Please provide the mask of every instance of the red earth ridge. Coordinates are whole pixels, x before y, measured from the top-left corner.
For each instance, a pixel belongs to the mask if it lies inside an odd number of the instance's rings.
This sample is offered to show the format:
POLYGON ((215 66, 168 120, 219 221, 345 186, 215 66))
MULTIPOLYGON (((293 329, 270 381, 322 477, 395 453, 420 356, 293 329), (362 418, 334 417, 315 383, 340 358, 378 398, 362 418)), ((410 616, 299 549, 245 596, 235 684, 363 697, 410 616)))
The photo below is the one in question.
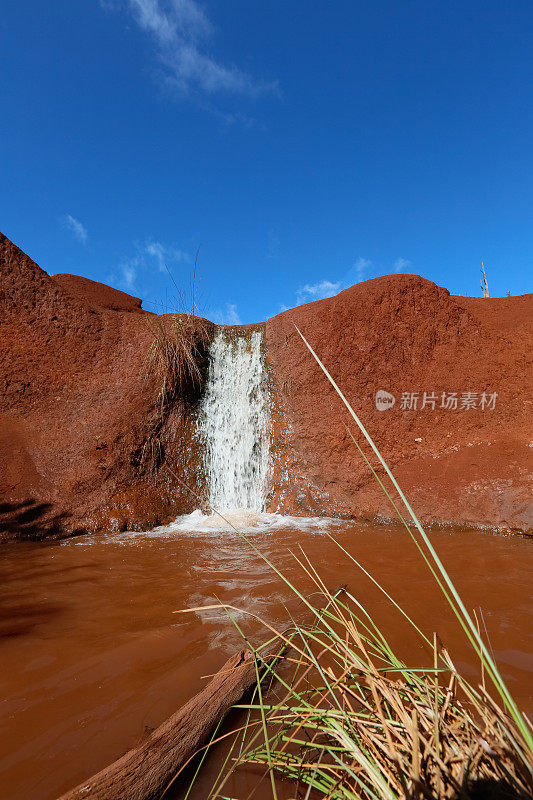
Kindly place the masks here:
MULTIPOLYGON (((530 500, 533 447, 530 426, 532 408, 531 357, 533 338, 533 295, 489 299, 452 296, 448 291, 416 275, 391 275, 360 283, 333 297, 283 312, 260 326, 265 332, 265 350, 272 391, 272 448, 273 470, 269 509, 298 515, 338 513, 384 519, 396 516, 350 437, 348 430, 364 445, 353 421, 298 335, 296 325, 311 344, 367 428, 420 518, 425 522, 497 527, 517 531, 533 530, 533 511, 530 500), (375 406, 378 391, 395 397, 383 411, 375 406)), ((139 299, 94 281, 70 275, 49 275, 0 233, 0 538, 27 538, 103 529, 149 528, 194 509, 203 490, 190 398, 180 398, 161 422, 157 380, 146 371, 146 355, 160 317, 143 310, 139 299), (156 467, 145 456, 156 440, 159 456, 156 467)))

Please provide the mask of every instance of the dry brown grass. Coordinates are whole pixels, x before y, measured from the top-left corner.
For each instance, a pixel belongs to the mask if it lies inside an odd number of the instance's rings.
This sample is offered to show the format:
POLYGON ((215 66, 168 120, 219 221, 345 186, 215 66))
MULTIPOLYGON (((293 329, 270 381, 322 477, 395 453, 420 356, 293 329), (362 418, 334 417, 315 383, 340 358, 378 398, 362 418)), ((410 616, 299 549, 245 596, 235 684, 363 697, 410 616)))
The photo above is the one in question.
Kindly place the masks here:
POLYGON ((164 460, 165 450, 163 442, 168 422, 174 411, 184 418, 199 399, 207 372, 209 346, 213 333, 211 324, 195 314, 192 307, 191 313, 176 313, 165 315, 151 315, 144 318, 144 323, 148 326, 151 337, 151 342, 147 352, 144 364, 144 378, 154 382, 158 391, 155 410, 148 435, 140 448, 135 460, 138 465, 148 464, 156 473, 164 460))
MULTIPOLYGON (((324 603, 321 609, 316 608, 316 625, 297 628, 290 637, 292 651, 282 659, 274 674, 285 691, 278 703, 257 702, 243 707, 252 713, 247 726, 247 742, 233 766, 264 766, 266 776, 273 772, 295 781, 295 797, 319 796, 339 800, 383 800, 416 799, 531 798, 533 789, 531 752, 514 722, 488 694, 483 684, 474 689, 457 671, 445 649, 435 641, 435 666, 413 670, 395 656, 383 636, 353 597, 344 592, 334 596, 324 589, 317 572, 302 558, 302 563, 313 578, 324 603)), ((212 793, 212 798, 225 796, 226 775, 212 793)), ((288 635, 278 633, 279 643, 287 643, 288 635)))
POLYGON ((154 376, 159 387, 158 401, 163 409, 180 397, 186 398, 197 393, 201 389, 204 380, 208 347, 210 339, 208 325, 205 320, 193 314, 176 313, 171 315, 150 318, 150 322, 153 338, 147 353, 145 369, 147 377, 154 376))

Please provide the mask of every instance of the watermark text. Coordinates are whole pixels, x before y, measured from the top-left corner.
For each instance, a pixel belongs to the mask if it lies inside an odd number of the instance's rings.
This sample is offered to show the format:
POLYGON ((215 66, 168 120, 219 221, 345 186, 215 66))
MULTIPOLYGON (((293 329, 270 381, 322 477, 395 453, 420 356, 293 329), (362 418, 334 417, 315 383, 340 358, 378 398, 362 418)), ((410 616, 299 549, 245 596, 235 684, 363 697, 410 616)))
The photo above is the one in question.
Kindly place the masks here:
MULTIPOLYGON (((476 392, 472 391, 452 392, 402 391, 399 399, 398 407, 401 411, 416 410, 422 411, 424 410, 469 411, 473 410, 490 411, 495 409, 496 401, 498 396, 498 392, 476 392)), ((375 396, 376 408, 380 411, 390 410, 396 403, 396 396, 384 390, 379 390, 375 396)))

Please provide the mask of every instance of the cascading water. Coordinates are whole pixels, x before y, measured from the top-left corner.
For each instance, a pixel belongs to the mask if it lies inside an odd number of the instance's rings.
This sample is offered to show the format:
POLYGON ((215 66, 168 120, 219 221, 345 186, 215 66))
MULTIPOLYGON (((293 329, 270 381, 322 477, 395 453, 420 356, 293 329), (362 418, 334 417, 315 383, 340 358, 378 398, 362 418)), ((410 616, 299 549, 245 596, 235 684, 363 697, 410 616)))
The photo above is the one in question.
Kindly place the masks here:
POLYGON ((261 348, 262 334, 254 331, 251 335, 237 337, 221 331, 215 338, 210 349, 210 364, 205 393, 199 412, 198 429, 205 446, 204 460, 211 507, 217 511, 243 509, 258 512, 265 511, 270 439, 265 373, 261 348))

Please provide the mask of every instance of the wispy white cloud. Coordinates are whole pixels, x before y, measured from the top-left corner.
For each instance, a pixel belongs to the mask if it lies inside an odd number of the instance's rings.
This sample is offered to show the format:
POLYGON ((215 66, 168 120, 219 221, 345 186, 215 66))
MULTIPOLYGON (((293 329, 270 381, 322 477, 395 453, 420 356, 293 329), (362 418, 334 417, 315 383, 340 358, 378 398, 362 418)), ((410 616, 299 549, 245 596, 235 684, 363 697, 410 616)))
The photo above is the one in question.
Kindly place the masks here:
POLYGON ((371 261, 360 256, 354 263, 353 267, 358 283, 364 280, 368 270, 372 265, 371 261))
POLYGON ((73 234, 80 243, 85 245, 88 240, 88 232, 86 227, 77 219, 70 214, 66 214, 62 219, 63 223, 73 234))
POLYGON ((399 273, 404 272, 411 267, 411 261, 400 257, 394 262, 394 265, 393 265, 395 273, 399 273))
POLYGON ((213 321, 219 324, 232 325, 237 325, 242 324, 237 308, 237 304, 226 303, 224 309, 218 309, 213 312, 212 317, 213 321))
POLYGON ((306 284, 297 290, 297 303, 301 304, 333 296, 339 292, 341 287, 341 282, 332 282, 328 280, 323 280, 314 284, 306 284))
POLYGON ((121 265, 121 273, 123 282, 126 288, 131 291, 135 289, 135 284, 137 276, 137 270, 135 266, 131 264, 125 263, 121 265))
MULTIPOLYGON (((325 279, 316 283, 303 285, 296 291, 296 304, 298 305, 333 296, 349 286, 363 281, 376 274, 383 274, 383 269, 369 259, 359 256, 352 264, 341 280, 333 281, 325 279)), ((400 257, 393 263, 393 269, 397 273, 410 269, 412 265, 408 259, 400 257)), ((290 307, 283 303, 279 307, 279 312, 288 311, 290 307)))
POLYGON ((178 35, 192 39, 196 39, 211 34, 213 30, 212 26, 201 7, 193 0, 168 0, 165 4, 164 0, 129 0, 129 5, 136 14, 139 25, 154 35, 161 44, 174 44, 178 35))
MULTIPOLYGON (((300 287, 296 293, 296 304, 299 305, 321 299, 332 297, 355 283, 359 283, 367 278, 370 268, 374 268, 373 261, 359 256, 352 264, 350 268, 345 274, 342 279, 335 281, 325 279, 312 284, 306 284, 300 287)), ((280 304, 279 311, 282 312, 290 308, 285 304, 280 304)))
POLYGON ((106 277, 106 282, 110 285, 121 290, 129 293, 137 291, 137 281, 140 263, 140 260, 137 256, 129 259, 123 259, 118 266, 109 272, 106 277))
MULTIPOLYGON (((156 272, 165 273, 173 273, 173 268, 180 264, 190 264, 190 257, 188 253, 174 247, 163 244, 150 238, 144 244, 136 246, 136 253, 130 257, 122 259, 117 266, 107 276, 106 280, 112 285, 129 292, 138 290, 138 281, 144 275, 156 272)), ((179 284, 179 276, 175 277, 179 284)))
POLYGON ((168 262, 178 263, 183 262, 188 263, 190 260, 190 256, 181 250, 171 247, 166 246, 159 242, 155 241, 148 241, 144 246, 142 254, 150 260, 157 268, 161 272, 166 272, 168 267, 168 262))
MULTIPOLYGON (((214 27, 201 6, 194 0, 123 0, 141 29, 151 36, 155 44, 158 57, 164 69, 165 82, 185 94, 213 95, 222 92, 241 95, 255 96, 265 93, 279 93, 278 83, 257 80, 235 66, 222 64, 206 52, 206 40, 214 34, 214 27)), ((104 7, 110 8, 109 0, 100 0, 104 7)))

